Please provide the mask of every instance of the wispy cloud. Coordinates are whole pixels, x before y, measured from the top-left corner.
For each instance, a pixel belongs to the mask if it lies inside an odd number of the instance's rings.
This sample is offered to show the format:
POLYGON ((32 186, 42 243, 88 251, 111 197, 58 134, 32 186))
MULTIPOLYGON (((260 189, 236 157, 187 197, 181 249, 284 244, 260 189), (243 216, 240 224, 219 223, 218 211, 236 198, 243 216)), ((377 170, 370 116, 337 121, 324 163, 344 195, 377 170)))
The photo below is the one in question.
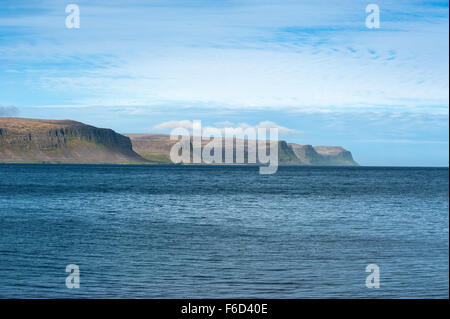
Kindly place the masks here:
POLYGON ((424 141, 425 140, 401 139, 368 139, 366 140, 358 140, 354 142, 364 143, 368 143, 387 144, 385 143, 392 144, 413 144, 417 145, 424 144, 429 144, 448 145, 450 141, 432 141, 428 140, 424 141))
MULTIPOLYGON (((370 109, 382 105, 387 111, 391 107, 400 107, 409 112, 418 107, 439 106, 444 112, 448 107, 448 72, 441 71, 448 68, 448 13, 443 1, 432 5, 417 1, 401 2, 380 0, 382 27, 378 30, 369 30, 364 26, 366 1, 328 1, 321 6, 317 1, 244 1, 222 2, 200 1, 157 1, 145 4, 132 1, 121 7, 121 1, 91 3, 81 0, 82 24, 78 31, 64 29, 64 8, 59 2, 47 1, 40 6, 41 10, 24 10, 32 5, 22 1, 23 9, 16 11, 7 5, 10 16, 0 19, 0 30, 3 40, 0 44, 0 52, 12 69, 28 74, 25 82, 34 85, 55 96, 65 95, 73 104, 114 106, 127 104, 132 100, 137 104, 154 108, 158 104, 197 104, 207 108, 261 109, 266 108, 304 111, 312 109, 334 111, 344 108, 370 109)), ((16 76, 19 84, 26 76, 16 76)))

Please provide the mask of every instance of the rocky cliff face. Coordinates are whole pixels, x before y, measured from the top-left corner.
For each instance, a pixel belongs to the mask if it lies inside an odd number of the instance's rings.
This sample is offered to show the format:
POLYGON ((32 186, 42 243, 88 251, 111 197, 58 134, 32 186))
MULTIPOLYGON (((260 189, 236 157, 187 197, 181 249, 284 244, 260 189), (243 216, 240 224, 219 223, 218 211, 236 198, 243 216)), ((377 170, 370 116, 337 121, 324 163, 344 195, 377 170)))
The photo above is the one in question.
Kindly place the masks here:
POLYGON ((344 148, 337 146, 314 146, 314 150, 322 157, 324 163, 326 163, 322 165, 335 165, 354 166, 358 166, 358 163, 354 160, 352 155, 350 151, 344 149, 344 148))
POLYGON ((293 143, 287 144, 293 151, 299 160, 301 165, 340 166, 356 166, 359 164, 354 161, 351 153, 343 148, 338 146, 323 146, 301 145, 293 143))
POLYGON ((38 162, 61 163, 119 163, 146 162, 143 158, 134 152, 129 138, 116 133, 112 130, 93 127, 79 122, 66 120, 62 121, 13 118, 0 118, 0 162, 38 162))
MULTIPOLYGON (((279 164, 284 165, 312 165, 316 166, 320 165, 341 166, 354 166, 358 165, 353 159, 351 153, 341 147, 301 145, 292 143, 287 143, 284 141, 278 141, 278 150, 279 164)), ((134 151, 139 154, 150 162, 171 163, 170 156, 170 151, 172 147, 177 141, 171 141, 169 135, 155 134, 125 134, 131 139, 134 151)), ((253 144, 244 140, 244 163, 248 163, 248 156, 249 150, 253 150, 253 144)), ((225 154, 226 150, 224 140, 222 140, 222 162, 225 162, 225 154)), ((236 145, 235 143, 232 150, 234 162, 236 162, 236 145)), ((209 143, 209 140, 202 140, 202 147, 209 143)), ((191 151, 193 148, 191 139, 191 151)), ((191 152, 191 162, 193 157, 191 152)), ((269 149, 269 144, 266 148, 269 149)))

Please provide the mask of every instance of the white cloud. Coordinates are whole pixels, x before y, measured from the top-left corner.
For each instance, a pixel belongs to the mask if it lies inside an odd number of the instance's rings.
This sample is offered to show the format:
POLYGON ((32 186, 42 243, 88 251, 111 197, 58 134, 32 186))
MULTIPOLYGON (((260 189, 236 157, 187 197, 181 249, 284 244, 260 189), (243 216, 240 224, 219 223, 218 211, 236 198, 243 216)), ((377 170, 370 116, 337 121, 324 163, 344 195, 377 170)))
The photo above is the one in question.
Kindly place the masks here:
POLYGON ((279 125, 273 122, 269 121, 263 121, 265 122, 261 122, 255 127, 258 128, 277 128, 278 130, 278 134, 281 135, 295 135, 300 133, 299 131, 285 127, 279 125))
POLYGON ((178 128, 184 128, 182 129, 192 130, 193 126, 193 124, 191 121, 187 120, 183 120, 181 121, 170 121, 161 123, 153 127, 152 129, 159 130, 170 130, 178 128))
MULTIPOLYGON (((229 121, 217 122, 215 126, 202 126, 202 129, 210 129, 208 128, 219 129, 224 135, 226 127, 227 128, 237 129, 236 128, 248 129, 248 128, 257 130, 259 128, 265 128, 267 129, 274 128, 278 129, 278 135, 281 136, 301 134, 299 131, 282 126, 270 121, 262 121, 255 125, 251 125, 246 123, 240 123, 236 125, 229 121)), ((188 120, 182 120, 180 121, 170 121, 161 123, 154 126, 149 130, 158 130, 167 131, 172 130, 177 128, 181 128, 186 129, 191 131, 193 128, 193 122, 188 120)))

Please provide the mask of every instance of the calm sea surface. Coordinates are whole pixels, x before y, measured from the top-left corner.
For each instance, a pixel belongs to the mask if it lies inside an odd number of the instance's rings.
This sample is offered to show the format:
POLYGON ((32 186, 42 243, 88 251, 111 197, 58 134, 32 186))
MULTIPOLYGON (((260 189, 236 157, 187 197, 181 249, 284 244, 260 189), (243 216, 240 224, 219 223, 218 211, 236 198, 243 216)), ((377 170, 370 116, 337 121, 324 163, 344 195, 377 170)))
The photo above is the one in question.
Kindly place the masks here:
POLYGON ((259 175, 257 167, 58 165, 0 165, 0 297, 35 297, 202 298, 237 297, 300 298, 314 297, 387 298, 418 297, 449 298, 449 173, 447 168, 370 168, 366 167, 334 168, 280 167, 276 175, 259 175), (366 289, 367 264, 378 264, 380 271, 380 289, 366 289), (67 264, 77 264, 80 269, 80 289, 66 289, 67 264))

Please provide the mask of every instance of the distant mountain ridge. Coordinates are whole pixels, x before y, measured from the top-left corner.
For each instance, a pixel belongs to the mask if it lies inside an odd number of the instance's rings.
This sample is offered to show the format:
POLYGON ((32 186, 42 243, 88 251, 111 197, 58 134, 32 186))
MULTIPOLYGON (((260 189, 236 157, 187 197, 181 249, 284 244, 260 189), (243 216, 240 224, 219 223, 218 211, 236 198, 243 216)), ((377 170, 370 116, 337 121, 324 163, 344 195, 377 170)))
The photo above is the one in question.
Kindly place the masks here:
MULTIPOLYGON (((142 164, 172 163, 170 159, 170 150, 177 141, 170 141, 170 135, 158 134, 119 134, 110 129, 99 128, 70 120, 49 120, 0 117, 0 163, 47 163, 116 164, 120 163, 125 164, 135 163, 142 164)), ((278 156, 280 165, 314 165, 352 166, 359 165, 354 161, 351 153, 341 147, 301 145, 279 140, 278 145, 278 156)), ((244 151, 245 163, 248 163, 247 156, 249 152, 249 147, 255 147, 245 139, 244 144, 244 151)), ((202 146, 209 144, 208 140, 202 140, 202 146)), ((225 149, 223 145, 222 151, 224 163, 225 149)), ((236 154, 234 145, 232 153, 236 154)), ((236 155, 234 155, 234 162, 236 162, 236 155)))
MULTIPOLYGON (((323 146, 301 145, 280 140, 278 144, 279 165, 299 165, 322 166, 358 166, 358 164, 353 158, 351 152, 339 146, 323 146)), ((177 141, 170 141, 170 135, 158 134, 124 134, 130 138, 133 146, 133 150, 144 158, 151 162, 159 163, 157 162, 171 163, 170 156, 170 151, 172 147, 177 141)), ((249 149, 248 141, 244 141, 244 163, 247 163, 247 156, 249 149)), ((225 144, 222 140, 222 157, 224 163, 225 151, 225 144)), ((208 144, 211 140, 202 140, 202 146, 208 144)), ((236 153, 235 145, 232 152, 236 153)), ((193 148, 191 140, 191 149, 193 148)))

